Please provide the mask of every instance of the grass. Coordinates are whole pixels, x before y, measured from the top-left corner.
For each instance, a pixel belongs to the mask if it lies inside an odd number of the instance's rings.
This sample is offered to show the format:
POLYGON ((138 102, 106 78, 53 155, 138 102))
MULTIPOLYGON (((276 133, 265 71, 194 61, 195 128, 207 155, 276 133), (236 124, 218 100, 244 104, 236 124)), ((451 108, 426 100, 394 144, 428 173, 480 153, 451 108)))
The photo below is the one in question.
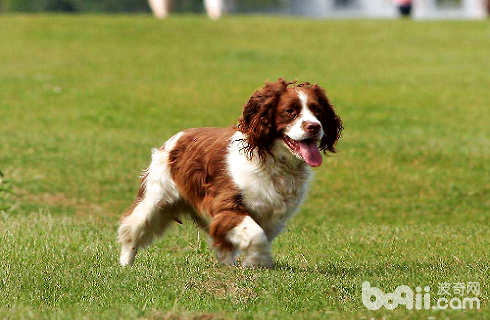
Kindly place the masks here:
POLYGON ((374 319, 489 319, 490 247, 490 110, 489 21, 473 22, 349 21, 313 21, 287 18, 231 17, 215 22, 192 16, 181 16, 158 22, 148 16, 44 16, 0 15, 0 169, 3 173, 1 203, 0 317, 12 319, 48 318, 235 319, 374 319), (131 203, 137 191, 139 170, 148 164, 151 147, 157 147, 182 128, 202 126, 228 126, 237 119, 248 96, 266 80, 280 77, 317 83, 326 88, 346 126, 339 153, 326 159, 323 166, 315 171, 315 179, 300 214, 290 221, 287 232, 274 242, 275 268, 271 270, 220 267, 192 223, 176 226, 163 239, 139 255, 134 268, 119 268, 116 235, 118 217, 131 203), (430 286, 434 302, 439 282, 481 282, 481 310, 410 311, 401 306, 394 310, 368 311, 361 302, 361 285, 364 280, 390 293, 399 285, 430 286))

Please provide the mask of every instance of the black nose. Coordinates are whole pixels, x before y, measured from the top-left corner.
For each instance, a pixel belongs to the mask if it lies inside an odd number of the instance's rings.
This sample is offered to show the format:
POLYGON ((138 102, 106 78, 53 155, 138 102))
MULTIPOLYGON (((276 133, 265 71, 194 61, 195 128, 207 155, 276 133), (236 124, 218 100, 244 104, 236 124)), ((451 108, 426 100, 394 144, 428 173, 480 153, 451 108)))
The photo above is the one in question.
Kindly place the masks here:
POLYGON ((321 127, 322 126, 318 123, 311 122, 307 122, 306 121, 305 126, 306 131, 312 134, 316 134, 320 131, 321 127))

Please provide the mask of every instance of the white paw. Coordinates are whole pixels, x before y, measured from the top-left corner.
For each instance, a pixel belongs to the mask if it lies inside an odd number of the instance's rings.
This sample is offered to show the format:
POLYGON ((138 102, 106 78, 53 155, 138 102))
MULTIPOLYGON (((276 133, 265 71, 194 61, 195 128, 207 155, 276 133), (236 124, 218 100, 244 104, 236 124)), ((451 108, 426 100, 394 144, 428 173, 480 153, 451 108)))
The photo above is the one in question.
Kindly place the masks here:
POLYGON ((236 251, 228 250, 221 250, 215 249, 215 254, 217 258, 221 263, 225 265, 232 266, 236 265, 236 258, 237 254, 236 251))
POLYGON ((272 268, 273 266, 273 261, 272 256, 268 253, 263 253, 249 252, 243 261, 243 266, 246 267, 259 267, 272 268))
POLYGON ((129 246, 126 246, 122 248, 120 258, 120 264, 123 266, 129 266, 133 264, 135 257, 137 253, 137 248, 129 246))

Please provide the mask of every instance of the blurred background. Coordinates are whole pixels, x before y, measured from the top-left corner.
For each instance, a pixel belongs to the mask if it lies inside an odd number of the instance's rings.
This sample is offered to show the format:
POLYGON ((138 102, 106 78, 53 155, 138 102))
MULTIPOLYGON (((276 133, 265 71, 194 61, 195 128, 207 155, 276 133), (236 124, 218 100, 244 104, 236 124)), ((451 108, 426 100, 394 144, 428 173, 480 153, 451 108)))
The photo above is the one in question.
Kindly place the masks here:
POLYGON ((300 16, 314 18, 395 18, 399 16, 411 16, 417 19, 451 18, 456 19, 479 19, 487 17, 490 10, 490 1, 486 0, 204 0, 65 0, 0 0, 0 10, 4 12, 41 12, 45 11, 58 12, 86 13, 107 12, 126 12, 141 13, 154 11, 158 17, 166 17, 170 12, 199 14, 207 11, 212 18, 218 18, 225 14, 267 14, 300 16))

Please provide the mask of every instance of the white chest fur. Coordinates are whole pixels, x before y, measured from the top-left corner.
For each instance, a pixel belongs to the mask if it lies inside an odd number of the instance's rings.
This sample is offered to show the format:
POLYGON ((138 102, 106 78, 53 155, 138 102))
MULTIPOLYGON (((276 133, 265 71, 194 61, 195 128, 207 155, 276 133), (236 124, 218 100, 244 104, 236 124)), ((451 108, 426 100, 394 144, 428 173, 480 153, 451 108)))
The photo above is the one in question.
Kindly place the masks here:
POLYGON ((228 149, 227 160, 228 169, 233 180, 242 193, 244 203, 248 210, 251 217, 263 228, 267 235, 271 239, 278 235, 284 227, 287 219, 297 212, 299 206, 304 198, 310 176, 310 171, 307 165, 296 161, 284 150, 276 146, 273 150, 276 159, 269 157, 265 163, 261 163, 256 156, 250 162, 240 149, 244 136, 238 131, 232 138, 228 149), (291 158, 292 162, 287 161, 291 158))

